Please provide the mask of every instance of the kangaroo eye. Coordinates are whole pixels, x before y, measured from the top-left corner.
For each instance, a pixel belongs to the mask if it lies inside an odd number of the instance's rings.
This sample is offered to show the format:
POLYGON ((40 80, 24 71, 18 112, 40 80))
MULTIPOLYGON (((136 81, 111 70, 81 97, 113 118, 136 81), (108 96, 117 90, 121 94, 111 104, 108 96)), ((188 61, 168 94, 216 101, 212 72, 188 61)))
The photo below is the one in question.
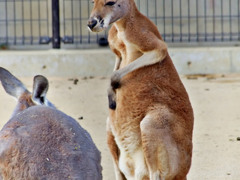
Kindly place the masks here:
POLYGON ((111 1, 110 1, 106 3, 105 6, 112 6, 117 2, 111 1))

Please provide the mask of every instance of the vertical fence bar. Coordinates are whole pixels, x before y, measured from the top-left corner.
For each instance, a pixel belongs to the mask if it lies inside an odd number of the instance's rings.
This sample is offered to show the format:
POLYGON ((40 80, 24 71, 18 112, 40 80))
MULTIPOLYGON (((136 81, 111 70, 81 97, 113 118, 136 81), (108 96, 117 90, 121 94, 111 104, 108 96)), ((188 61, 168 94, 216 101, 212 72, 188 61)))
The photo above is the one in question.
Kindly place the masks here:
POLYGON ((30 35, 31 43, 29 44, 33 44, 33 17, 32 12, 33 6, 32 5, 32 1, 30 1, 30 35))
POLYGON ((230 28, 229 26, 230 32, 230 37, 229 39, 231 42, 232 38, 232 6, 231 8, 232 5, 231 0, 229 2, 229 18, 230 24, 229 22, 230 28))
POLYGON ((225 40, 224 39, 223 36, 224 38, 224 32, 223 23, 224 25, 223 16, 223 0, 221 0, 221 41, 225 40))
POLYGON ((197 35, 196 41, 199 42, 199 18, 198 5, 198 0, 196 0, 196 37, 197 35))
POLYGON ((81 10, 82 6, 82 1, 80 0, 79 3, 79 14, 80 20, 79 24, 80 28, 79 26, 80 32, 80 44, 82 44, 82 20, 81 22, 82 16, 82 8, 81 10))
POLYGON ((98 42, 99 38, 98 33, 96 33, 96 43, 99 43, 99 40, 98 42))
POLYGON ((205 31, 204 29, 205 33, 205 41, 207 41, 207 9, 206 0, 204 0, 204 17, 205 31))
POLYGON ((171 19, 172 23, 171 21, 172 25, 171 23, 172 27, 172 42, 174 42, 174 9, 173 0, 171 0, 171 19))
POLYGON ((163 0, 163 7, 162 5, 163 9, 163 33, 164 37, 163 35, 164 40, 166 40, 166 21, 165 23, 166 18, 165 13, 165 0, 163 0))
POLYGON ((213 19, 213 39, 212 39, 214 43, 215 39, 215 0, 213 0, 212 4, 213 3, 212 9, 213 7, 213 15, 212 13, 213 19))
POLYGON ((5 19, 6 31, 6 44, 8 44, 8 13, 7 4, 7 0, 5 0, 5 9, 6 9, 5 13, 6 21, 5 19))
MULTIPOLYGON (((73 36, 74 37, 74 13, 74 9, 73 0, 71 0, 71 19, 72 33, 72 38, 73 36)), ((75 39, 73 37, 73 40, 74 42, 74 40, 75 39)))
POLYGON ((62 2, 62 6, 63 8, 62 9, 63 13, 62 11, 63 17, 63 37, 66 36, 66 15, 65 11, 66 7, 65 9, 66 5, 65 0, 63 0, 62 2))
MULTIPOLYGON (((87 13, 88 11, 88 18, 90 15, 90 4, 89 6, 90 1, 88 1, 87 5, 88 3, 88 7, 86 8, 88 8, 87 13)), ((90 32, 88 30, 88 42, 89 44, 91 40, 90 36, 90 32)))
POLYGON ((48 0, 44 1, 46 2, 47 14, 47 18, 46 16, 47 20, 46 18, 47 24, 47 34, 49 37, 49 11, 48 0))
POLYGON ((223 31, 224 33, 223 24, 224 24, 223 19, 223 0, 221 0, 221 34, 222 38, 221 36, 221 41, 225 40, 223 38, 224 36, 223 31))
POLYGON ((179 9, 180 17, 180 42, 182 42, 182 35, 183 37, 182 30, 182 25, 183 27, 182 22, 182 1, 180 0, 180 7, 179 5, 180 11, 179 9))
POLYGON ((158 18, 157 13, 157 0, 153 1, 156 3, 154 3, 155 7, 155 18, 154 18, 156 26, 158 25, 157 18, 158 18))
POLYGON ((52 47, 55 49, 59 49, 60 47, 60 31, 59 14, 59 0, 52 0, 52 47))
POLYGON ((16 31, 16 1, 14 0, 13 4, 14 2, 13 6, 14 12, 13 11, 14 15, 13 13, 14 17, 14 45, 16 45, 16 36, 17 38, 16 31))
POLYGON ((190 20, 190 0, 188 0, 188 40, 190 43, 191 39, 191 33, 190 20))
POLYGON ((24 18, 24 1, 23 0, 21 1, 22 3, 22 44, 25 44, 25 38, 24 25, 25 27, 24 18))
POLYGON ((38 26, 39 32, 38 33, 40 38, 41 36, 41 19, 40 21, 41 17, 40 19, 41 15, 40 10, 41 12, 40 4, 40 0, 38 0, 38 26))
POLYGON ((240 42, 240 0, 238 0, 238 9, 237 7, 238 11, 238 39, 240 42))
POLYGON ((147 17, 149 17, 148 8, 148 0, 146 0, 146 9, 147 17))

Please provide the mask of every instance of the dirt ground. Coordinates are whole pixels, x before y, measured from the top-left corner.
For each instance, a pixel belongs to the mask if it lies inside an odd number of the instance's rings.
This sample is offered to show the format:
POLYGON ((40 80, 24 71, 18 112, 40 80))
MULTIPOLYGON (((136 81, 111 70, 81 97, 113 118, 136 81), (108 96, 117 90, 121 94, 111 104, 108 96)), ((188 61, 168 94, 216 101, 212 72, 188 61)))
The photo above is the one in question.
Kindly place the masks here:
MULTIPOLYGON (((190 97, 194 111, 195 119, 193 141, 194 146, 192 164, 191 169, 188 175, 189 180, 240 180, 240 143, 237 139, 240 135, 240 75, 215 75, 213 76, 181 76, 181 77, 190 97)), ((48 77, 50 84, 48 99, 57 106, 57 108, 76 119, 84 128, 88 130, 97 146, 102 154, 103 180, 111 180, 115 179, 111 157, 106 142, 106 133, 105 129, 106 119, 108 115, 108 109, 106 91, 108 84, 108 78, 100 77, 70 77, 62 78, 48 77)), ((4 125, 10 116, 16 103, 10 96, 6 94, 2 87, 0 87, 0 128, 4 125)), ((32 77, 23 78, 19 77, 31 91, 32 88, 32 77)))

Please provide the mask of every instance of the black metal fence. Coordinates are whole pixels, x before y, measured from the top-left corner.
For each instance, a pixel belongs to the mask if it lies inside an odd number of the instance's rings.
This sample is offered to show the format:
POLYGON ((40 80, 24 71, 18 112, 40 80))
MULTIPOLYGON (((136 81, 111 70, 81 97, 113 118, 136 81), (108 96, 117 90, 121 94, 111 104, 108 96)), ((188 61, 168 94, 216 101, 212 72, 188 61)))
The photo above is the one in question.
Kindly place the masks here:
POLYGON ((0 0, 0 44, 15 45, 26 45, 30 44, 49 43, 44 41, 42 38, 50 37, 50 28, 49 18, 52 16, 49 13, 49 5, 48 0, 0 0))
POLYGON ((103 37, 107 38, 107 31, 99 33, 90 33, 87 28, 87 22, 92 9, 93 5, 91 0, 61 0, 61 7, 62 15, 61 20, 63 24, 63 26, 61 26, 61 30, 64 44, 65 43, 84 44, 94 44, 98 43, 99 39, 99 38, 103 37))
MULTIPOLYGON (((59 38, 59 42, 67 46, 70 44, 80 45, 97 44, 101 37, 107 37, 107 31, 96 34, 89 33, 86 26, 89 15, 92 8, 92 4, 90 0, 54 0, 50 1, 46 0, 0 0, 0 44, 13 45, 33 45, 55 43, 56 38, 59 38), (59 11, 59 17, 53 14, 59 11), (59 20, 58 24, 54 21, 59 20)), ((183 42, 188 43, 199 43, 203 44, 209 42, 218 44, 224 42, 228 42, 232 45, 240 43, 240 0, 135 0, 141 12, 148 16, 157 26, 164 39, 169 43, 179 43, 183 42)))

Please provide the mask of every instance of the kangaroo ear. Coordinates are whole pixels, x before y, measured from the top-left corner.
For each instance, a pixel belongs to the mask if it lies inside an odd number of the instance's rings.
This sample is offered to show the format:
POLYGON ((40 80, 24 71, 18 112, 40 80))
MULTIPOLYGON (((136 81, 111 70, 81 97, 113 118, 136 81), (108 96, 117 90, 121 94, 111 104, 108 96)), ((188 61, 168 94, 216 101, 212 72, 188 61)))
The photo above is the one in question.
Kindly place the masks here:
POLYGON ((19 80, 14 76, 7 70, 1 67, 0 68, 0 80, 2 84, 3 87, 8 94, 18 99, 24 92, 29 92, 25 87, 21 81, 19 80))
POLYGON ((46 102, 46 92, 47 94, 49 84, 47 79, 43 76, 42 75, 38 75, 34 77, 33 88, 32 98, 33 102, 35 102, 37 104, 45 104, 46 102))

